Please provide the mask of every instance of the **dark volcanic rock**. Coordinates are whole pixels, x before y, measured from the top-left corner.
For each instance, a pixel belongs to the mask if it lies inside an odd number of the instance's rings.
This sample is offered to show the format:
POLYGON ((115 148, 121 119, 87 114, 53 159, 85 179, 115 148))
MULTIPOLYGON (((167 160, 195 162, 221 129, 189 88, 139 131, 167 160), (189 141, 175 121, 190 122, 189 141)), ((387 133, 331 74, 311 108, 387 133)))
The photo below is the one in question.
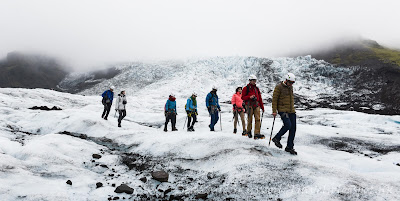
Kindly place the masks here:
POLYGON ((46 106, 42 106, 38 107, 40 106, 35 106, 27 109, 38 110, 43 110, 47 111, 54 110, 62 110, 61 108, 54 106, 51 108, 50 108, 46 106))
POLYGON ((99 188, 103 186, 104 185, 100 182, 99 182, 97 183, 96 184, 96 188, 99 188))
POLYGON ((395 164, 398 166, 400 166, 400 163, 395 164))
POLYGON ((98 154, 93 154, 92 157, 96 159, 100 159, 102 156, 98 154))
POLYGON ((70 180, 69 179, 66 183, 70 185, 72 185, 72 181, 70 180))
POLYGON ((161 182, 168 182, 169 174, 164 171, 154 171, 156 172, 152 172, 151 174, 153 178, 154 179, 161 182))
POLYGON ((208 194, 206 193, 202 194, 197 194, 195 197, 195 199, 207 199, 208 194))
POLYGON ((135 190, 131 188, 125 184, 122 184, 116 188, 114 192, 117 193, 123 193, 132 194, 134 191, 135 190))
POLYGON ((141 177, 143 178, 140 178, 141 181, 145 183, 147 182, 147 178, 145 177, 141 177))

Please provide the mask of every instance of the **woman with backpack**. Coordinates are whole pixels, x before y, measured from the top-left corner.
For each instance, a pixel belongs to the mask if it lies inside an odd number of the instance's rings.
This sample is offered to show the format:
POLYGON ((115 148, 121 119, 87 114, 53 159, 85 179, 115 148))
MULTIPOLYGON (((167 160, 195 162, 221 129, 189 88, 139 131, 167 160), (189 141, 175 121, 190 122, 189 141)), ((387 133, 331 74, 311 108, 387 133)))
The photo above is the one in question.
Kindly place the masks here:
POLYGON ((121 123, 122 119, 126 116, 126 107, 127 101, 125 93, 125 91, 121 91, 121 92, 118 96, 116 103, 116 108, 114 109, 118 110, 119 114, 118 123, 118 127, 121 127, 121 123))
POLYGON ((236 134, 237 132, 238 115, 239 116, 240 116, 242 124, 243 132, 242 131, 242 136, 247 136, 245 121, 245 110, 243 106, 244 104, 242 103, 244 103, 241 97, 242 91, 242 87, 238 87, 236 88, 236 92, 232 97, 231 102, 233 106, 234 124, 234 129, 233 133, 236 134))

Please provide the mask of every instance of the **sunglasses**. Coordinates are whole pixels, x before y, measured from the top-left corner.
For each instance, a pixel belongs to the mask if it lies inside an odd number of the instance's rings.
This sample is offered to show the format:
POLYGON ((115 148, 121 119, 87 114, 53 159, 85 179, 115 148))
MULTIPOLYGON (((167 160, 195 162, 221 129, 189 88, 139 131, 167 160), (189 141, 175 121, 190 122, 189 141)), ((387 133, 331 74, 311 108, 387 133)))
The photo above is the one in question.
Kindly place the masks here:
POLYGON ((256 81, 256 79, 250 79, 250 81, 256 81))

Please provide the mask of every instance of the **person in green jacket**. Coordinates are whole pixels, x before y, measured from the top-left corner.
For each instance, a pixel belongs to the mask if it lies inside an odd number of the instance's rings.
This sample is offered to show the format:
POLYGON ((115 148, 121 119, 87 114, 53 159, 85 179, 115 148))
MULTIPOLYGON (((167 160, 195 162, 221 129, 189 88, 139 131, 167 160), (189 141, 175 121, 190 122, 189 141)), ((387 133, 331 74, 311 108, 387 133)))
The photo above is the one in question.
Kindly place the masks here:
POLYGON ((286 76, 286 80, 279 83, 275 88, 273 93, 272 104, 272 114, 275 118, 277 114, 279 114, 284 124, 278 133, 274 137, 272 140, 278 148, 282 148, 282 144, 280 142, 282 136, 289 130, 289 135, 285 151, 291 153, 289 154, 297 155, 297 153, 294 149, 294 141, 296 129, 296 112, 294 106, 294 102, 293 85, 295 82, 295 75, 289 72, 286 76))

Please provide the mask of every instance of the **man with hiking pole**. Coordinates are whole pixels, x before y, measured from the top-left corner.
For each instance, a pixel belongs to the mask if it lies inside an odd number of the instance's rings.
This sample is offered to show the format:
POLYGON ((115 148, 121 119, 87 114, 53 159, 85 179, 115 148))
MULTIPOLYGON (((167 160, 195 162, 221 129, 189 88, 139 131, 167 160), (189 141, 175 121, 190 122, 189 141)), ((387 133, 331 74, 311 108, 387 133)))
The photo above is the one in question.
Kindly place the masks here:
POLYGON ((282 148, 282 144, 280 142, 282 136, 289 130, 289 135, 285 151, 291 153, 289 154, 297 155, 297 153, 294 149, 294 141, 296 129, 296 114, 294 106, 294 101, 293 86, 292 86, 295 82, 295 75, 289 72, 285 77, 285 81, 280 82, 275 88, 273 93, 272 104, 272 114, 275 118, 278 113, 283 121, 283 125, 282 127, 272 140, 278 148, 282 148))
POLYGON ((259 89, 256 85, 257 78, 254 74, 249 77, 249 84, 245 87, 243 89, 242 94, 242 98, 245 103, 247 114, 248 119, 247 128, 247 134, 249 138, 252 138, 252 120, 254 115, 255 120, 254 139, 263 139, 266 137, 260 133, 261 126, 260 119, 260 108, 264 114, 264 105, 262 100, 261 93, 259 89))
MULTIPOLYGON (((206 105, 209 113, 211 117, 211 121, 209 126, 210 130, 211 131, 215 131, 214 127, 217 123, 219 119, 218 113, 221 111, 218 98, 217 91, 217 87, 213 86, 212 91, 207 95, 206 100, 206 105)), ((221 125, 221 131, 222 129, 222 123, 221 125)))

